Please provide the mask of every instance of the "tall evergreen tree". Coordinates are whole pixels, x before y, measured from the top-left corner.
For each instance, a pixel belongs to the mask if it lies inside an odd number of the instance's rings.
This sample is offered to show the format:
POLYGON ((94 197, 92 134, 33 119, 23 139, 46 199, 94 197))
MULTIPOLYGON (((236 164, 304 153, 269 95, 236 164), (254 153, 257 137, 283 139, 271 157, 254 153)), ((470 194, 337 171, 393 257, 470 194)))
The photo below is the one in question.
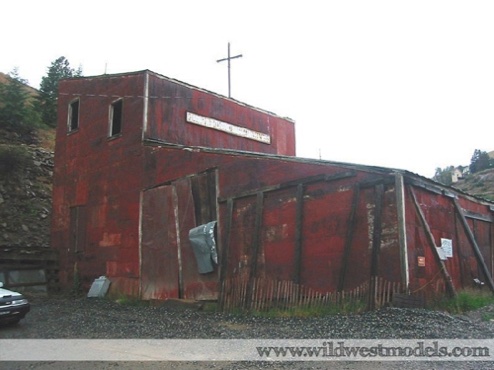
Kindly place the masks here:
POLYGON ((25 134, 31 131, 39 122, 39 121, 32 107, 27 89, 27 80, 23 79, 19 75, 18 68, 14 68, 9 74, 8 82, 4 84, 0 84, 0 126, 10 130, 18 132, 20 134, 25 134))
POLYGON ((80 66, 77 70, 70 67, 69 62, 63 55, 51 63, 47 71, 47 75, 42 78, 40 86, 40 105, 43 122, 49 126, 55 127, 57 119, 57 108, 58 86, 59 81, 62 79, 82 76, 82 70, 80 66))
POLYGON ((435 171, 435 174, 432 179, 443 184, 447 185, 451 185, 452 183, 452 174, 454 170, 454 166, 450 166, 443 169, 442 169, 438 167, 435 171))
POLYGON ((470 171, 472 174, 486 169, 490 167, 491 165, 491 160, 487 152, 476 149, 471 159, 470 167, 470 171))

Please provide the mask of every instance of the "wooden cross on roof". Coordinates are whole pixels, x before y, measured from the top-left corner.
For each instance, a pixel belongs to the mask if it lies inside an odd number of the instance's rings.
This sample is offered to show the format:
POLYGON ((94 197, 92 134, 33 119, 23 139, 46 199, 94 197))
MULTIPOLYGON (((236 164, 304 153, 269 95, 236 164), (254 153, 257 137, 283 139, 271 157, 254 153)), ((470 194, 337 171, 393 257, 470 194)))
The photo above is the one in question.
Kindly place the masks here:
POLYGON ((230 61, 233 59, 239 58, 242 57, 242 54, 237 55, 233 56, 230 56, 230 44, 228 41, 228 56, 225 58, 223 58, 216 61, 219 62, 228 61, 228 97, 231 98, 231 78, 230 69, 231 69, 230 65, 230 61))

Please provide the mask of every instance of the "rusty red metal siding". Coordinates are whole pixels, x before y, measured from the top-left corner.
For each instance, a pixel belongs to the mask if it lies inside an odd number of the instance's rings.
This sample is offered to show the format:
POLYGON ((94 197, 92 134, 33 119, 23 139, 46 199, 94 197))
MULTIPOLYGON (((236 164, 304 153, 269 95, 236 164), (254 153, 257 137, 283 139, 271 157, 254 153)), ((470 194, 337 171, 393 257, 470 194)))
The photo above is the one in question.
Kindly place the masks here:
POLYGON ((295 130, 293 121, 245 105, 232 99, 213 94, 155 74, 149 73, 149 99, 148 122, 146 133, 147 138, 158 139, 171 144, 242 150, 256 152, 286 155, 295 155, 295 130), (185 121, 187 112, 210 118, 269 135, 272 143, 268 144, 237 136, 210 128, 199 126, 185 121))
MULTIPOLYGON (((158 150, 150 147, 146 160, 155 163, 170 163, 165 167, 156 167, 156 171, 148 173, 150 181, 162 183, 199 171, 206 166, 217 169, 219 180, 219 199, 226 199, 242 195, 234 202, 230 231, 226 236, 224 228, 228 221, 225 201, 221 203, 220 224, 223 231, 222 248, 228 248, 228 260, 225 265, 225 276, 229 277, 241 275, 247 277, 253 274, 271 279, 298 280, 302 284, 322 292, 337 289, 342 267, 343 250, 346 239, 355 181, 377 179, 375 174, 363 171, 339 180, 310 184, 304 189, 301 227, 303 231, 299 252, 296 251, 297 207, 297 187, 268 191, 262 197, 262 210, 258 206, 260 192, 273 186, 323 174, 330 176, 345 172, 348 168, 317 163, 253 156, 183 151, 176 149, 162 148, 158 150), (256 222, 260 222, 260 228, 256 230, 256 222), (179 162, 179 157, 188 159, 179 162), (301 257, 298 261, 297 252, 301 257)), ((351 289, 370 279, 369 226, 373 219, 372 215, 375 199, 374 189, 364 190, 358 208, 350 261, 346 278, 345 288, 351 289)), ((400 276, 396 229, 395 195, 391 188, 381 201, 385 203, 382 219, 388 226, 384 228, 379 272, 391 280, 399 281, 400 276)), ((186 215, 179 208, 179 219, 187 219, 186 215)), ((191 260, 192 269, 198 269, 191 260)))
POLYGON ((492 277, 492 241, 490 237, 493 227, 492 214, 487 205, 472 200, 465 196, 455 199, 456 196, 446 195, 417 188, 414 189, 419 205, 427 220, 427 224, 432 234, 434 245, 431 245, 427 232, 417 213, 413 211, 412 197, 408 198, 410 211, 408 216, 408 220, 415 220, 407 225, 409 236, 409 258, 411 282, 411 290, 425 292, 431 297, 446 290, 446 282, 444 271, 451 277, 452 284, 455 289, 474 287, 473 279, 477 278, 485 282, 487 278, 481 267, 482 262, 476 255, 473 244, 467 235, 468 231, 461 220, 461 216, 455 206, 456 201, 467 215, 466 220, 469 229, 473 234, 479 247, 482 257, 492 277), (440 266, 435 248, 441 247, 441 238, 452 240, 453 255, 443 260, 444 270, 440 266), (425 257, 425 266, 419 266, 418 257, 425 257))
POLYGON ((56 168, 54 175, 54 201, 55 207, 53 221, 54 247, 60 250, 64 268, 60 279, 67 285, 71 283, 75 270, 82 276, 84 287, 88 287, 94 278, 105 275, 111 278, 114 285, 130 292, 138 291, 139 263, 139 252, 136 247, 138 241, 139 199, 142 175, 141 140, 143 109, 144 77, 138 73, 129 75, 65 80, 60 82, 58 108, 59 113, 55 155, 56 168), (83 208, 86 215, 84 244, 79 251, 71 251, 71 241, 65 236, 69 208, 75 206, 83 208), (123 99, 123 111, 122 134, 116 137, 108 138, 110 105, 118 98, 123 99), (75 99, 79 99, 79 128, 69 133, 67 124, 68 106, 75 99))
MULTIPOLYGON (((292 246, 296 235, 296 197, 294 189, 286 189, 266 194, 264 202, 265 208, 263 220, 262 237, 263 245, 264 263, 267 268, 262 271, 266 278, 290 281, 294 278, 293 273, 293 268, 296 264, 295 259, 295 250, 292 246)), ((238 202, 237 210, 242 206, 239 200, 238 202)))
POLYGON ((401 282, 404 275, 402 258, 407 258, 411 292, 444 292, 446 269, 455 288, 471 286, 473 278, 486 279, 467 233, 471 229, 479 245, 480 252, 492 275, 493 262, 493 216, 489 206, 470 197, 456 196, 456 201, 439 186, 405 173, 405 208, 406 254, 401 249, 395 171, 381 168, 299 159, 270 154, 294 154, 295 143, 293 122, 144 70, 138 73, 61 81, 60 91, 53 194, 53 246, 61 251, 61 283, 71 284, 75 272, 80 274, 86 287, 97 277, 104 274, 111 279, 113 290, 147 299, 216 299, 225 280, 241 276, 247 278, 260 277, 270 280, 292 281, 320 292, 355 289, 376 275, 390 282, 401 282), (210 221, 218 221, 217 235, 220 262, 211 273, 200 274, 188 236, 190 229, 210 221), (272 135, 269 145, 184 122, 187 111, 272 135), (122 134, 108 139, 110 105, 118 98, 123 99, 122 134), (67 132, 68 105, 76 97, 80 102, 79 129, 73 132, 67 132), (441 238, 452 239, 454 255, 444 261, 444 271, 434 249, 441 244, 441 238), (466 213, 467 231, 461 222, 455 201, 466 213), (427 229, 434 240, 431 246, 427 229))

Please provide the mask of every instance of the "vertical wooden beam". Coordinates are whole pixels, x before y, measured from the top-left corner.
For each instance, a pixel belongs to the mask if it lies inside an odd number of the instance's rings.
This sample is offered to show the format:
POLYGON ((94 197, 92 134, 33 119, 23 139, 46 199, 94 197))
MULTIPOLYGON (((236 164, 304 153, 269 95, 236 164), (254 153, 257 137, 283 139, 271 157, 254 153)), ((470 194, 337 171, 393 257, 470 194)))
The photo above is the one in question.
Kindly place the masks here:
POLYGON ((255 292, 255 286, 254 282, 257 275, 257 269, 259 253, 261 241, 261 233, 263 212, 264 200, 264 192, 258 192, 256 198, 256 211, 254 232, 253 249, 252 247, 250 272, 247 290, 247 295, 245 303, 247 309, 250 309, 255 292))
POLYGON ((477 243, 474 235, 472 231, 469 226, 464 213, 457 200, 458 199, 453 199, 454 205, 461 222, 474 251, 476 258, 487 280, 488 285, 492 292, 494 292, 494 283, 490 272, 484 260, 479 247, 477 243))
POLYGON ((203 205, 201 199, 201 192, 200 185, 201 175, 197 175, 192 177, 187 178, 188 186, 190 187, 192 198, 192 203, 194 207, 195 224, 200 225, 204 223, 203 210, 203 205))
POLYGON ((382 230, 382 205, 384 192, 384 188, 383 184, 380 184, 375 187, 375 204, 373 228, 372 245, 372 253, 371 272, 371 276, 377 276, 378 272, 379 255, 380 249, 382 230))
POLYGON ((395 175, 395 188, 397 209, 398 227, 398 231, 400 254, 401 277, 401 281, 407 292, 409 289, 409 266, 408 255, 407 236, 406 227, 405 188, 403 176, 400 172, 395 175))
POLYGON ((304 184, 301 183, 297 185, 296 196, 296 218, 295 241, 295 256, 294 277, 294 281, 297 285, 301 283, 302 257, 302 238, 303 216, 304 196, 305 188, 304 184))
POLYGON ((368 303, 369 305, 369 309, 374 309, 376 301, 375 297, 377 293, 377 280, 376 278, 378 273, 379 257, 380 248, 382 231, 382 206, 384 191, 384 184, 379 184, 375 186, 375 199, 374 220, 373 224, 372 247, 371 263, 370 274, 370 292, 369 297, 370 299, 368 303))
POLYGON ((221 256, 220 263, 220 275, 219 279, 220 287, 220 308, 223 309, 225 301, 225 282, 227 277, 227 273, 229 252, 231 233, 233 218, 233 210, 234 202, 232 198, 228 198, 227 203, 227 214, 225 234, 225 240, 222 246, 221 256))
POLYGON ((177 249, 178 275, 178 292, 179 298, 183 298, 184 294, 183 270, 182 267, 181 245, 180 230, 179 211, 178 206, 178 197, 176 187, 174 184, 172 187, 172 193, 174 216, 175 220, 176 232, 177 249))
POLYGON ((218 220, 217 213, 217 208, 218 190, 217 192, 218 184, 218 173, 217 169, 207 172, 208 184, 208 200, 209 214, 210 220, 218 220))
POLYGON ((426 236, 429 242, 430 246, 442 273, 448 290, 448 294, 453 297, 456 296, 456 291, 452 279, 447 270, 446 266, 443 261, 439 256, 432 232, 419 204, 414 191, 410 185, 409 190, 412 197, 416 211, 418 215, 425 230, 426 236))
POLYGON ((139 236, 138 241, 139 263, 138 297, 142 299, 142 289, 143 273, 142 275, 143 267, 143 250, 142 252, 143 236, 142 228, 143 222, 143 209, 144 191, 141 191, 139 197, 139 213, 138 234, 139 236))
POLYGON ((348 261, 350 256, 353 239, 355 225, 355 221, 356 211, 357 210, 360 192, 360 187, 357 183, 354 186, 352 202, 349 217, 347 223, 347 229, 343 254, 341 270, 339 278, 338 289, 339 292, 343 291, 345 282, 345 279, 348 267, 348 261))

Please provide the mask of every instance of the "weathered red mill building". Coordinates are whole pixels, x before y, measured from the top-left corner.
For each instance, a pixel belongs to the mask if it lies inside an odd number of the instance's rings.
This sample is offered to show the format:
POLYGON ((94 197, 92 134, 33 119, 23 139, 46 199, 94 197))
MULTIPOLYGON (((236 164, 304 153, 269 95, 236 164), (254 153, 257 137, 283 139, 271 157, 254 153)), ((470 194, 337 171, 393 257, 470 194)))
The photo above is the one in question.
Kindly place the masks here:
POLYGON ((147 299, 185 298, 190 299, 213 299, 231 294, 226 283, 242 278, 251 291, 254 279, 293 282, 322 293, 354 289, 376 276, 391 282, 400 282, 407 291, 437 293, 473 286, 476 278, 492 289, 494 233, 493 222, 494 203, 477 198, 403 170, 296 158, 294 121, 146 70, 140 72, 63 80, 59 84, 58 117, 54 178, 52 244, 60 252, 61 264, 60 280, 65 287, 70 288, 76 271, 87 288, 95 278, 103 275, 111 279, 111 291, 147 299), (189 239, 190 230, 215 220, 215 250, 203 249, 202 259, 195 259, 202 246, 193 248, 189 239), (218 256, 217 263, 211 261, 215 251, 218 256))

